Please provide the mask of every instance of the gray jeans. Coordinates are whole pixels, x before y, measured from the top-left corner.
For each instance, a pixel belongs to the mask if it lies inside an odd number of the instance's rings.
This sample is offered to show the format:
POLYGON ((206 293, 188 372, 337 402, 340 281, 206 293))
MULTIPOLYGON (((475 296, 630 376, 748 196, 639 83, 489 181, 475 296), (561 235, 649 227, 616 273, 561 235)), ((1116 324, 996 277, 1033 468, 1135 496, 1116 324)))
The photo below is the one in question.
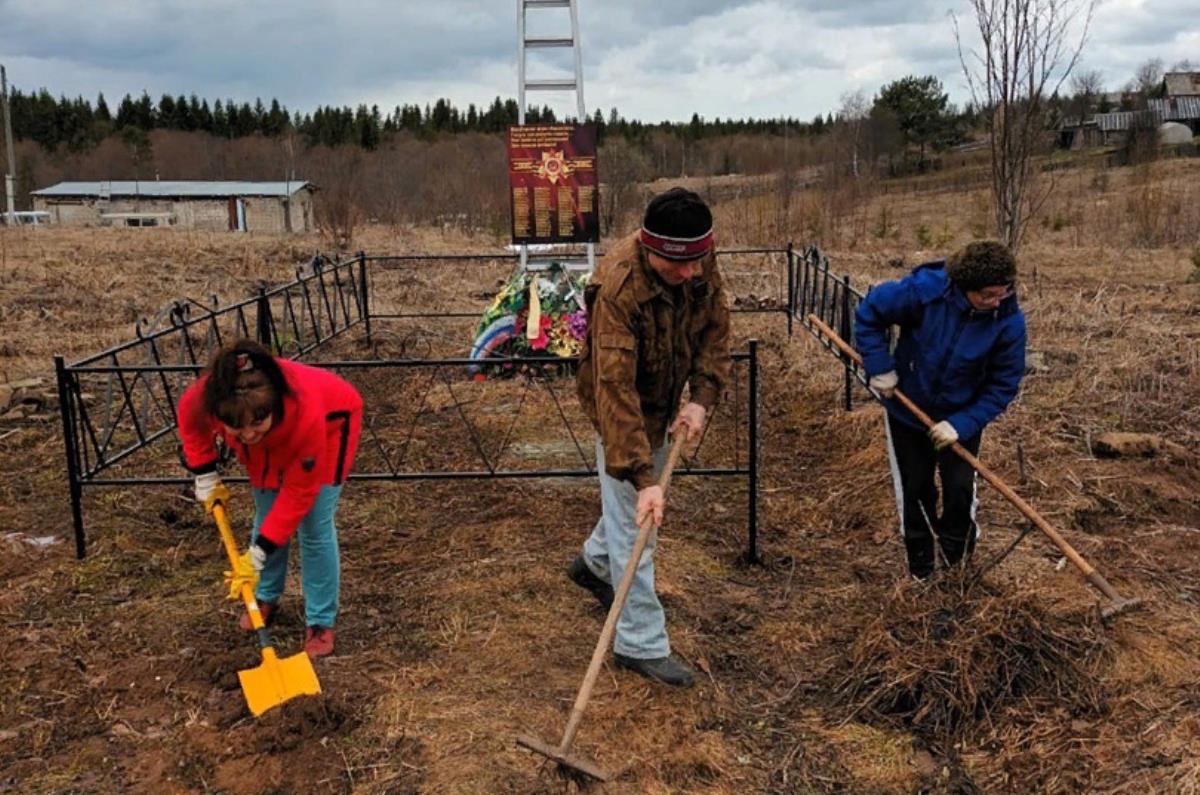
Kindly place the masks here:
MULTIPOLYGON (((638 534, 636 519, 637 490, 632 483, 615 479, 606 474, 603 443, 596 439, 596 460, 600 483, 602 514, 592 533, 583 546, 584 561, 594 574, 618 588, 638 534)), ((664 611, 655 591, 653 554, 656 546, 657 530, 650 535, 639 564, 615 631, 614 651, 624 656, 640 659, 660 658, 670 655, 670 646, 666 630, 664 611)), ((668 452, 668 446, 663 444, 653 452, 656 475, 664 468, 668 452)))

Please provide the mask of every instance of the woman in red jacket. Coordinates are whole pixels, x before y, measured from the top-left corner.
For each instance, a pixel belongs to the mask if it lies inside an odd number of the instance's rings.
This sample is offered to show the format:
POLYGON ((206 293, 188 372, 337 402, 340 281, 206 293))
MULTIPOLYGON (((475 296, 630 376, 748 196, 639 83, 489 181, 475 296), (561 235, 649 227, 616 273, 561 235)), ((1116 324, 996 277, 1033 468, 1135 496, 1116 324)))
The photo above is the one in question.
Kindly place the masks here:
MULTIPOLYGON (((349 474, 361 429, 362 400, 353 386, 329 371, 274 356, 257 342, 242 340, 217 352, 206 372, 183 394, 178 407, 178 423, 187 468, 195 475, 196 497, 210 511, 217 500, 227 503, 229 495, 218 474, 217 438, 234 450, 249 476, 256 511, 250 546, 235 569, 258 574, 255 593, 264 617, 269 624, 284 592, 289 542, 294 533, 299 539, 306 626, 305 650, 313 658, 331 654, 340 587, 340 564, 334 516, 345 479, 349 474)), ((241 626, 250 631, 249 615, 242 615, 241 626)))

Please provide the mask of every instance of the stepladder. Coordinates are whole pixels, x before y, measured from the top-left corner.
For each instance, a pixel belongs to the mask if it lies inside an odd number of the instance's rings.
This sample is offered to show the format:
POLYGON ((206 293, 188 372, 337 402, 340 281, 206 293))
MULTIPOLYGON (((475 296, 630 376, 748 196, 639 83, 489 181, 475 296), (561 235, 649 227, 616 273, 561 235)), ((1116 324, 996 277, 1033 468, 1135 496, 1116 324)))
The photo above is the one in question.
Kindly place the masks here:
MULTIPOLYGON (((579 29, 578 0, 517 0, 518 10, 518 124, 525 125, 529 92, 546 92, 561 95, 574 95, 574 111, 578 120, 586 120, 581 44, 579 29), (530 56, 533 51, 561 52, 571 50, 567 65, 540 62, 530 56), (563 18, 564 9, 569 19, 569 26, 563 18), (531 77, 531 71, 538 73, 531 77)), ((571 270, 592 271, 595 264, 595 244, 585 243, 586 256, 566 254, 551 247, 535 249, 523 244, 519 246, 521 270, 542 271, 555 262, 571 270)))

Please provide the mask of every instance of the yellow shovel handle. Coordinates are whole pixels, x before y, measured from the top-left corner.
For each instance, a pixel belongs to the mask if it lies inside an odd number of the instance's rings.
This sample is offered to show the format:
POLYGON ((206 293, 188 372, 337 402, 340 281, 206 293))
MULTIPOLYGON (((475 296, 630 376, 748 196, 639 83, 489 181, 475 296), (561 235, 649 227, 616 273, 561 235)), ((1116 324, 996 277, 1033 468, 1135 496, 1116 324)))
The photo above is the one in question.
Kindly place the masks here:
MULTIPOLYGON (((213 504, 213 515, 219 530, 221 538, 230 562, 231 568, 235 568, 240 554, 226 516, 224 506, 220 501, 213 504)), ((266 627, 251 586, 246 582, 242 587, 242 598, 250 617, 253 628, 257 631, 266 627)))

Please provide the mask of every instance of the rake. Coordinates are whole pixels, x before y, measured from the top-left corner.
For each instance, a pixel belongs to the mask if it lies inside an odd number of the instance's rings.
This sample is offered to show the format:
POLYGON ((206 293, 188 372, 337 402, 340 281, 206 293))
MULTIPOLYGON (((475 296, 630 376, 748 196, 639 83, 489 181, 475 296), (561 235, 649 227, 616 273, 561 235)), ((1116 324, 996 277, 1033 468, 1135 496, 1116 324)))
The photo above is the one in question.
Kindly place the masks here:
MULTIPOLYGON (((653 517, 648 517, 641 526, 623 575, 594 650, 590 663, 569 716, 560 744, 553 746, 527 734, 516 737, 517 744, 543 756, 557 764, 558 772, 566 776, 608 782, 611 777, 604 769, 588 758, 572 753, 572 746, 601 667, 605 658, 640 560, 654 526, 653 517)), ((681 432, 675 438, 658 482, 665 496, 686 434, 681 432)))
MULTIPOLYGON (((1080 572, 1087 581, 1110 601, 1101 610, 1101 617, 1106 620, 1143 604, 1142 598, 1123 598, 1100 572, 1080 555, 1052 525, 993 472, 956 441, 950 448, 965 461, 1052 541, 1062 553, 1080 572)), ((842 354, 861 367, 863 363, 860 355, 815 314, 809 314, 806 319, 827 338, 842 354)), ((935 423, 928 415, 900 391, 896 390, 893 396, 928 428, 932 428, 935 423)))

